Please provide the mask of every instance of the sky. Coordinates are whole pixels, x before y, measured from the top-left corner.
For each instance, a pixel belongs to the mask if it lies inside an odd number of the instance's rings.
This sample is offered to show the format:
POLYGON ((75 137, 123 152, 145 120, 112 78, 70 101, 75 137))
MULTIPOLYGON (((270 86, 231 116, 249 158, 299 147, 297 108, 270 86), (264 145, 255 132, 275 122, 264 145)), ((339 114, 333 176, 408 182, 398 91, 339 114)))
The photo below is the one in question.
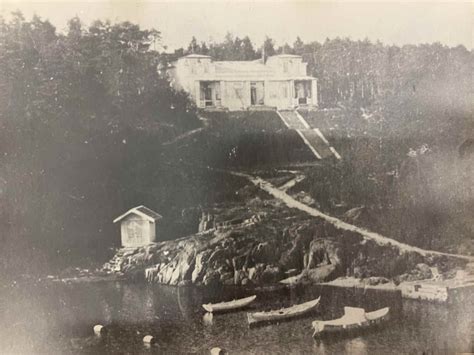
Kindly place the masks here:
POLYGON ((127 20, 138 24, 143 28, 154 28, 162 32, 163 43, 170 50, 188 45, 193 35, 200 41, 221 41, 227 32, 240 37, 248 35, 254 43, 259 46, 266 36, 273 38, 277 44, 293 43, 298 35, 305 42, 317 41, 322 42, 327 38, 348 37, 355 40, 368 38, 373 41, 379 40, 386 44, 413 44, 439 42, 451 46, 464 45, 469 49, 473 49, 474 23, 474 1, 463 2, 454 0, 449 2, 427 1, 416 2, 403 0, 397 2, 377 1, 366 2, 346 1, 341 2, 329 1, 253 1, 249 2, 237 1, 193 1, 189 2, 175 1, 156 2, 148 1, 108 1, 100 0, 79 2, 67 0, 32 1, 14 0, 0 0, 0 15, 7 18, 12 11, 20 9, 28 20, 34 13, 45 19, 49 19, 61 31, 65 29, 67 20, 77 15, 86 25, 97 19, 109 19, 114 22, 127 20))

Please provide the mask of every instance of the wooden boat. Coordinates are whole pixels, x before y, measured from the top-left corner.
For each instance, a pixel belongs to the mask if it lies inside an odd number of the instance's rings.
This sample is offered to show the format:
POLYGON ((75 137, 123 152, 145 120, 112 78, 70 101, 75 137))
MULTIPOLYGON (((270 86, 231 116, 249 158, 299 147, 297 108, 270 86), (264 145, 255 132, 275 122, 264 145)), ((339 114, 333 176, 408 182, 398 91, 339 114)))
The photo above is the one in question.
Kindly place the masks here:
POLYGON ((312 336, 318 336, 326 333, 346 331, 357 329, 364 329, 387 320, 389 315, 389 307, 384 308, 371 312, 366 312, 363 308, 349 307, 344 307, 344 314, 341 318, 325 321, 314 321, 312 324, 315 330, 312 336))
POLYGON ((207 304, 203 304, 202 306, 206 311, 211 313, 214 312, 219 312, 237 309, 242 308, 248 305, 256 299, 256 295, 255 295, 248 297, 231 301, 212 304, 212 303, 207 304))
POLYGON ((265 311, 261 312, 249 313, 247 315, 249 325, 251 325, 260 322, 268 322, 277 321, 290 318, 299 316, 304 314, 312 310, 318 306, 321 297, 311 301, 296 305, 290 307, 277 310, 265 311))

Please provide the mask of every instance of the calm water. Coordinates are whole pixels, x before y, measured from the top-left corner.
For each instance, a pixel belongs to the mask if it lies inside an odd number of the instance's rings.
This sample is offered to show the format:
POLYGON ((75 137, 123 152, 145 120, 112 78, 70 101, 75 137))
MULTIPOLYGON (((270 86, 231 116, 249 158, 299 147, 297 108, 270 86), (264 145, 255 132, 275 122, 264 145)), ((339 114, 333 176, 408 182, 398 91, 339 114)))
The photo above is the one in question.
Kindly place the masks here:
POLYGON ((203 317, 202 303, 231 299, 248 295, 249 291, 233 289, 207 290, 192 288, 177 288, 136 284, 114 283, 68 285, 48 283, 41 283, 37 285, 4 285, 0 292, 0 353, 152 353, 170 354, 177 353, 208 353, 210 348, 218 346, 232 353, 270 354, 305 354, 309 353, 328 354, 396 354, 407 353, 414 354, 431 353, 440 354, 473 351, 474 307, 465 305, 446 306, 421 303, 414 301, 403 301, 391 294, 384 292, 315 287, 258 294, 258 300, 250 309, 270 309, 310 300, 322 294, 321 308, 309 317, 280 324, 249 329, 246 320, 246 310, 213 316, 212 320, 203 317), (318 342, 312 339, 311 321, 316 318, 327 319, 342 316, 344 305, 361 306, 371 311, 384 306, 392 307, 393 319, 384 328, 350 338, 329 339, 318 342), (93 335, 92 326, 99 323, 109 325, 110 334, 101 340, 93 335), (158 338, 158 343, 151 347, 144 346, 141 340, 145 334, 151 334, 158 338))

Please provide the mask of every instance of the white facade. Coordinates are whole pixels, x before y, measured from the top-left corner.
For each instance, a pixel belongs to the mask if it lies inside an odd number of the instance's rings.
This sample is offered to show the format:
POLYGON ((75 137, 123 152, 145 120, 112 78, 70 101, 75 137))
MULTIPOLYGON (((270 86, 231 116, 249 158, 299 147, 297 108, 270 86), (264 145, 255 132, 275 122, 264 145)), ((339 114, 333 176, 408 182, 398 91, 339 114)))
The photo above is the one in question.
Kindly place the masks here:
POLYGON ((269 57, 264 64, 262 60, 248 61, 214 61, 208 56, 192 54, 177 60, 169 71, 171 82, 174 87, 188 92, 199 108, 226 108, 230 110, 242 110, 254 107, 274 107, 278 109, 292 109, 299 106, 317 106, 317 79, 307 75, 307 63, 302 62, 302 56, 284 54, 269 57))
POLYGON ((128 211, 114 220, 114 223, 121 222, 121 245, 124 247, 137 247, 150 244, 156 241, 156 222, 160 220, 162 216, 148 208, 144 206, 138 206, 128 211))

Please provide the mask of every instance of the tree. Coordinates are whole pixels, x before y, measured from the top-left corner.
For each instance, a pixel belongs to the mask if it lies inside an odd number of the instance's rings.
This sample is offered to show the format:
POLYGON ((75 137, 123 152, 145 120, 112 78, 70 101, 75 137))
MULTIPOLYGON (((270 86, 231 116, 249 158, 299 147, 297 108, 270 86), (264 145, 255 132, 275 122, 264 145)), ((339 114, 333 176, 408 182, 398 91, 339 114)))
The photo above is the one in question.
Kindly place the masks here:
POLYGON ((196 38, 193 36, 191 41, 189 45, 188 44, 187 53, 193 54, 197 54, 200 53, 201 49, 198 43, 196 38))
POLYGON ((302 55, 304 52, 304 44, 300 37, 298 36, 293 45, 293 49, 294 53, 298 55, 302 55))
POLYGON ((250 39, 248 36, 245 36, 242 41, 241 48, 242 56, 242 60, 253 60, 258 58, 258 52, 257 54, 250 39))
MULTIPOLYGON (((110 230, 107 221, 128 203, 139 198, 138 192, 124 188, 130 184, 130 177, 123 167, 126 160, 128 169, 138 171, 153 157, 155 170, 159 165, 161 143, 199 125, 194 106, 185 93, 173 90, 167 80, 157 72, 157 66, 166 61, 166 57, 152 50, 151 45, 161 39, 157 30, 142 30, 139 26, 126 22, 113 24, 108 21, 96 21, 88 28, 83 27, 79 18, 70 19, 65 35, 58 33, 50 23, 36 16, 28 21, 19 13, 15 13, 10 21, 0 20, 0 141, 2 170, 0 174, 0 183, 7 181, 0 194, 0 224, 10 226, 2 230, 5 242, 1 259, 8 258, 5 264, 13 269, 26 266, 15 263, 15 259, 24 260, 17 254, 28 253, 34 249, 41 260, 53 260, 60 253, 96 244, 97 236, 110 230)), ((155 179, 153 171, 140 177, 145 188, 155 179)), ((31 268, 41 266, 31 259, 31 268)))
POLYGON ((262 45, 264 53, 264 60, 266 61, 267 58, 276 54, 276 51, 274 47, 274 43, 273 39, 272 39, 267 36, 264 41, 263 45, 262 45))

